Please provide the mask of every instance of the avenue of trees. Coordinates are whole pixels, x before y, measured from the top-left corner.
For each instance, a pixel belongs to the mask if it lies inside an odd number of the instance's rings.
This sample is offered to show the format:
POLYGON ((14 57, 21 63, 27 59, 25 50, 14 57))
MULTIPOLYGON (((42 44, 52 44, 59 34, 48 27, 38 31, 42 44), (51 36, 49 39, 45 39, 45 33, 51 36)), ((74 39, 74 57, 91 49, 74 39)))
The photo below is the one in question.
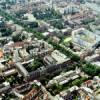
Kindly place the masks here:
MULTIPOLYGON (((98 66, 93 65, 89 64, 88 66, 87 62, 82 60, 82 62, 80 58, 80 57, 72 53, 71 51, 67 50, 59 45, 60 44, 53 43, 52 40, 48 39, 48 43, 52 44, 55 50, 56 49, 57 49, 62 52, 70 58, 72 58, 70 59, 74 61, 79 64, 81 65, 78 67, 82 68, 82 70, 88 74, 93 76, 98 75, 100 75, 100 68, 98 68, 98 66), (86 65, 83 67, 81 66, 86 65)), ((44 38, 41 33, 40 33, 36 31, 31 28, 28 28, 23 25, 23 23, 17 20, 15 20, 17 19, 13 17, 1 10, 0 12, 0 16, 1 15, 7 19, 5 20, 13 20, 15 23, 20 25, 24 27, 25 31, 31 32, 35 35, 33 36, 36 37, 39 39, 44 39, 44 38)))

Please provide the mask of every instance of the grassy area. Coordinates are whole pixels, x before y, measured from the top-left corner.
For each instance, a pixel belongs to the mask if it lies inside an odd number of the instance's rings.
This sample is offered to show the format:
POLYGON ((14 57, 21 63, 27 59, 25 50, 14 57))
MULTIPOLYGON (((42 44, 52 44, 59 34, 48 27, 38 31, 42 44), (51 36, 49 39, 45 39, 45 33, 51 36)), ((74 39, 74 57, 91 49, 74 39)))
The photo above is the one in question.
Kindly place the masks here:
POLYGON ((66 37, 68 38, 65 38, 63 42, 66 43, 70 42, 72 39, 71 37, 66 37))

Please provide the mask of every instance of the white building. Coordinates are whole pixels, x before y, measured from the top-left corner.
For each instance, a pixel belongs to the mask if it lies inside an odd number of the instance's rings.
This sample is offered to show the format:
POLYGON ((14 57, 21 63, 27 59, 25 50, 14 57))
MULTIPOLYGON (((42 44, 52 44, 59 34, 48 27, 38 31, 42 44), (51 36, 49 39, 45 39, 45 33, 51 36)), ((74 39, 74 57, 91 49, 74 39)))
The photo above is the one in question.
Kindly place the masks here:
POLYGON ((83 28, 79 28, 81 29, 74 30, 72 33, 72 40, 73 44, 82 48, 89 49, 93 48, 94 45, 100 41, 100 34, 91 32, 83 28))
POLYGON ((51 54, 52 58, 53 58, 59 63, 63 62, 67 60, 67 56, 57 50, 54 50, 51 54))

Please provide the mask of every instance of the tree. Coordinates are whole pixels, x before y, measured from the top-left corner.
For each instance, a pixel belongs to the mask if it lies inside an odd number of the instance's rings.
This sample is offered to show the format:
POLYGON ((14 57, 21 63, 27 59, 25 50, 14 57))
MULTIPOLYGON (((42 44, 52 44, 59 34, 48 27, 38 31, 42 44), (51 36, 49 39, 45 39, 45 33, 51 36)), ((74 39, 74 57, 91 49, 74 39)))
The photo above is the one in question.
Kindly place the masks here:
POLYGON ((62 92, 63 86, 58 84, 54 84, 50 87, 49 91, 50 89, 50 91, 53 95, 58 94, 61 90, 62 92))
POLYGON ((61 21, 53 21, 52 20, 51 25, 59 29, 62 29, 63 27, 63 25, 61 21))
POLYGON ((36 22, 31 22, 28 24, 30 28, 37 28, 38 27, 38 23, 36 22))
POLYGON ((72 84, 73 85, 75 85, 80 86, 82 82, 82 80, 81 79, 77 79, 73 81, 72 84))
POLYGON ((2 36, 8 36, 12 34, 12 33, 11 29, 7 28, 8 29, 4 29, 2 33, 2 36))
POLYGON ((74 61, 80 61, 80 57, 79 57, 76 55, 72 55, 71 60, 74 61))
POLYGON ((33 62, 32 65, 32 70, 35 70, 43 65, 43 63, 41 59, 41 58, 36 57, 33 62))
POLYGON ((87 77, 82 77, 81 79, 83 82, 87 80, 87 77))
POLYGON ((84 72, 91 76, 95 76, 97 73, 97 67, 94 65, 92 65, 88 63, 88 64, 85 65, 82 69, 84 72))

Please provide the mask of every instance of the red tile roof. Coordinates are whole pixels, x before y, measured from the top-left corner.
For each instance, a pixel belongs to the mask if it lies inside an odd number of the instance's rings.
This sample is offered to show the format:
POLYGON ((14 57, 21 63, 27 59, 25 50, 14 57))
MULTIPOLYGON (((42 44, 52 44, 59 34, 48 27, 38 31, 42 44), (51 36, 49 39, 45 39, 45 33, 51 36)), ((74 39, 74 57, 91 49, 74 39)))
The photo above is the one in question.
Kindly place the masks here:
POLYGON ((12 48, 18 47, 22 47, 26 44, 29 44, 29 42, 15 42, 14 44, 10 45, 8 46, 10 47, 14 47, 12 48))
POLYGON ((0 57, 1 59, 4 55, 3 51, 1 49, 0 51, 0 57))
POLYGON ((89 80, 84 83, 86 84, 91 84, 92 82, 93 81, 89 80))

